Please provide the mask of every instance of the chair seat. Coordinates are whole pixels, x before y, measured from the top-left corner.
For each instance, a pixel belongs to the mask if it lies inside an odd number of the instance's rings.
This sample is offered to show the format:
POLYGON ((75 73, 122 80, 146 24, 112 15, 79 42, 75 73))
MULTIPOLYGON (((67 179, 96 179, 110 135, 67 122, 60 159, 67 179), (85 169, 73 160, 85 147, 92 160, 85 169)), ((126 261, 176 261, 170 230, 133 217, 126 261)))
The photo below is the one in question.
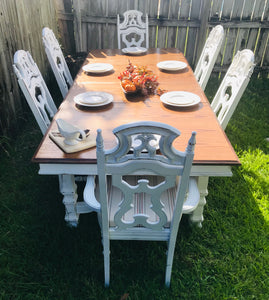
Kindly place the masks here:
MULTIPOLYGON (((135 194, 135 198, 133 201, 133 207, 122 217, 125 222, 133 222, 133 216, 138 214, 147 215, 149 222, 158 222, 159 218, 157 214, 150 208, 152 204, 150 199, 150 195, 143 193, 135 194)), ((111 185, 111 177, 108 177, 108 183, 107 181, 108 191, 108 203, 109 225, 111 227, 116 227, 114 220, 114 217, 117 211, 122 200, 123 195, 119 189, 111 185)), ((197 184, 196 178, 190 177, 189 185, 189 189, 186 195, 184 204, 183 209, 183 213, 189 213, 193 211, 197 206, 199 202, 200 196, 197 184)), ((167 222, 164 227, 169 228, 172 220, 176 197, 177 185, 176 186, 167 190, 163 193, 161 197, 161 201, 164 207, 163 209, 167 217, 167 222)), ((163 181, 162 177, 154 176, 127 176, 124 178, 130 185, 134 186, 139 179, 145 179, 149 180, 149 185, 155 186, 163 181)))

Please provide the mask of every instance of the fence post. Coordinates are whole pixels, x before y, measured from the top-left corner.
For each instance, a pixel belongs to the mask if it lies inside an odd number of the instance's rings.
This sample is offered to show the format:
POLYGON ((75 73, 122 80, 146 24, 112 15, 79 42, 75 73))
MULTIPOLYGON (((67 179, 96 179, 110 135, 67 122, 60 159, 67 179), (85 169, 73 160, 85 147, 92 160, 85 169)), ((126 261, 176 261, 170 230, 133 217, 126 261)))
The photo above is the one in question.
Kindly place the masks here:
POLYGON ((76 0, 78 1, 73 1, 74 20, 74 28, 75 36, 76 48, 76 52, 82 52, 82 39, 81 41, 82 33, 82 19, 80 5, 80 0, 76 0))
POLYGON ((76 52, 75 44, 74 29, 74 20, 73 5, 72 0, 54 0, 55 7, 57 12, 58 32, 57 38, 58 36, 59 40, 63 49, 62 49, 65 55, 69 53, 73 53, 72 54, 76 52))
POLYGON ((200 20, 199 39, 197 48, 195 55, 195 67, 197 63, 203 48, 205 42, 207 29, 208 25, 208 21, 210 12, 211 0, 200 0, 202 1, 201 5, 200 16, 200 20))

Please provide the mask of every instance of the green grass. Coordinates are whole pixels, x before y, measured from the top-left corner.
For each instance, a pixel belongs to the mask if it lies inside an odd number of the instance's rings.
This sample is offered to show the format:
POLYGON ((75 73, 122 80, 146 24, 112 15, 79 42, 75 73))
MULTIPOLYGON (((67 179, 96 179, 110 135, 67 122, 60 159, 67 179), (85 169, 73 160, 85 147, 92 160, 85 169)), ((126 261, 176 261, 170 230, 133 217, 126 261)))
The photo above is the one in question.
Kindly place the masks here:
MULTIPOLYGON (((27 123, 16 139, 0 138, 0 288, 0 299, 152 299, 269 299, 269 153, 269 143, 264 140, 269 134, 268 79, 258 80, 252 79, 237 108, 226 130, 227 134, 241 161, 242 165, 233 169, 233 178, 211 178, 209 184, 209 193, 204 213, 204 220, 202 229, 190 227, 185 215, 182 221, 177 242, 170 289, 164 288, 165 253, 166 243, 113 241, 111 248, 111 286, 106 290, 103 285, 103 261, 101 241, 96 216, 91 214, 81 216, 78 228, 67 228, 64 219, 64 210, 56 176, 38 176, 38 166, 30 162, 33 154, 42 136, 30 113, 27 123)), ((206 92, 211 100, 219 83, 211 79, 206 92)))

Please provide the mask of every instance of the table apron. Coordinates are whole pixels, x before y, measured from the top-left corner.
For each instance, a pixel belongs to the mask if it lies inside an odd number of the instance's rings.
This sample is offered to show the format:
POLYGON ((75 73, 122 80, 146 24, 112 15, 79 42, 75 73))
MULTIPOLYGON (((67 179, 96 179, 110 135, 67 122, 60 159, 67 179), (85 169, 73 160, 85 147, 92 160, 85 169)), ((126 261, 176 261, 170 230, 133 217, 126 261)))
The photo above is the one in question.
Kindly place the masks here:
MULTIPOLYGON (((59 175, 63 174, 78 175, 97 175, 97 164, 53 164, 43 163, 39 165, 39 175, 59 175)), ((191 176, 197 176, 230 177, 232 176, 231 166, 227 165, 193 165, 191 171, 191 176)))

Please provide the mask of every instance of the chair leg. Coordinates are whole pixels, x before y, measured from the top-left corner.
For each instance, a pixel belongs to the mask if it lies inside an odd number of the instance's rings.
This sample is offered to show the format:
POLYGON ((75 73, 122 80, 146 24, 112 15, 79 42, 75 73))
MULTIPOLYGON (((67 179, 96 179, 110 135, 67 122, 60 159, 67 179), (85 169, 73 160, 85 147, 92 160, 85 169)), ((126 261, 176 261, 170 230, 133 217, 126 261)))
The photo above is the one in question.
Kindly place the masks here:
POLYGON ((104 273, 105 283, 105 287, 107 287, 109 286, 110 278, 110 245, 109 238, 107 237, 103 237, 103 246, 104 264, 104 273))
POLYGON ((165 279, 165 283, 166 287, 170 287, 171 276, 172 270, 173 261, 175 246, 176 240, 172 239, 170 239, 168 243, 167 259, 166 268, 165 279))

